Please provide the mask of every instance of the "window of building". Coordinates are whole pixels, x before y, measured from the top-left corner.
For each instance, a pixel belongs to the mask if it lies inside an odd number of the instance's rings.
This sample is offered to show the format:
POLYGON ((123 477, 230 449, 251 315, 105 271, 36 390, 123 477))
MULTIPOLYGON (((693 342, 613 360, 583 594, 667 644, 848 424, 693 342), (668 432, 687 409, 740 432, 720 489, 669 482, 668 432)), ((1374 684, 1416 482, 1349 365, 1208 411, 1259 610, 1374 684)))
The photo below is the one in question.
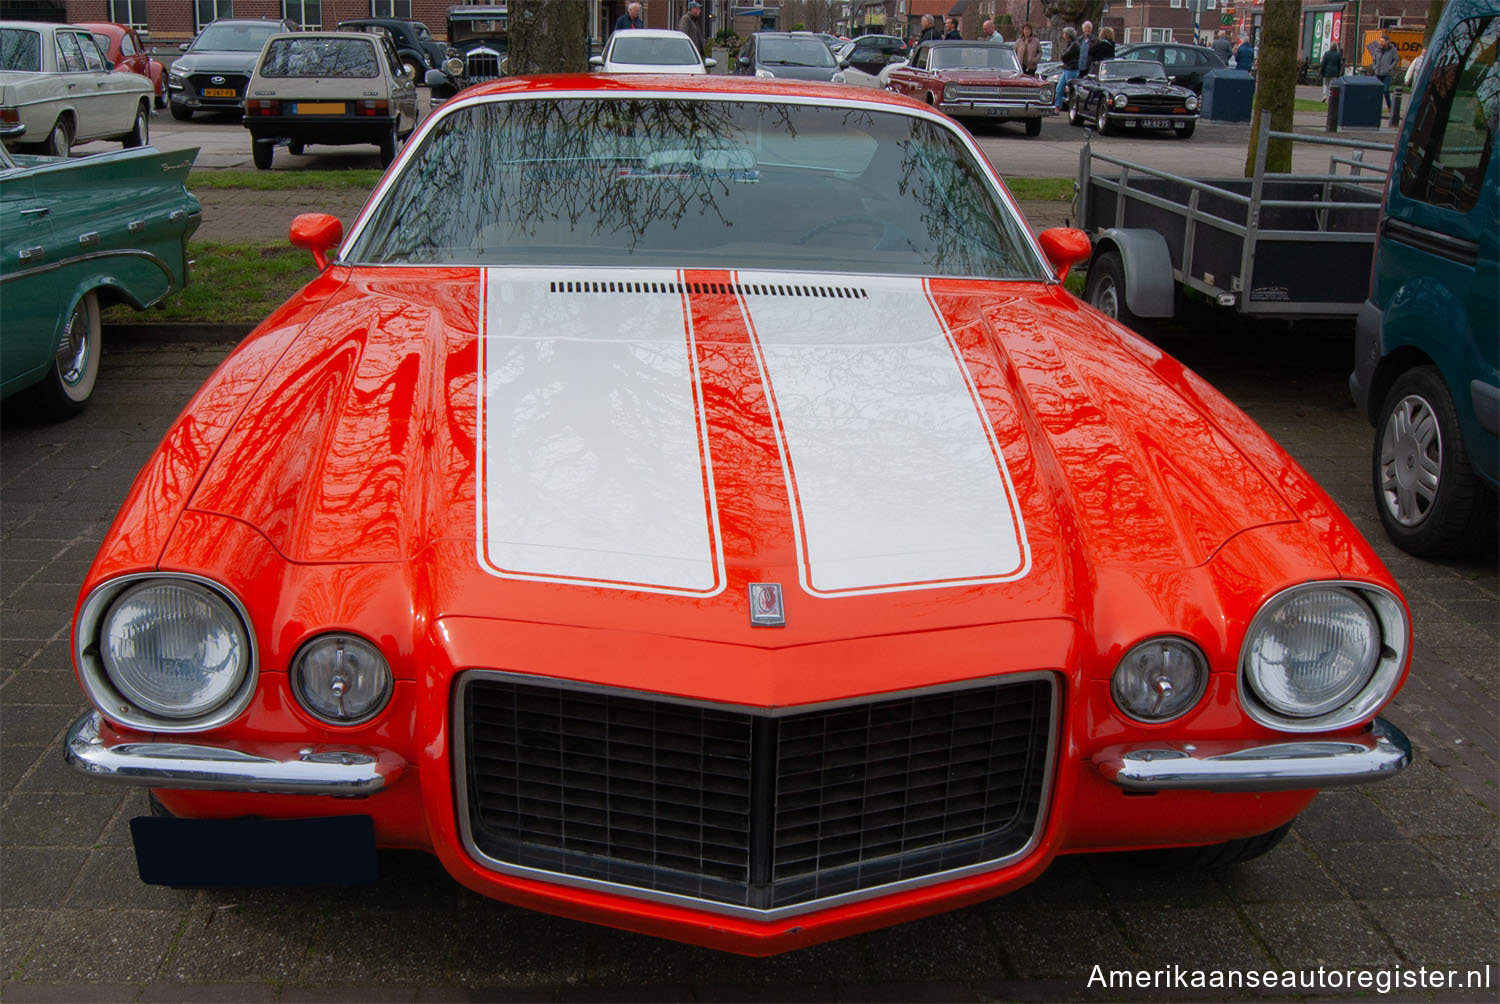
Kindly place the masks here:
POLYGON ((296 23, 303 29, 316 29, 321 27, 321 0, 283 0, 283 17, 296 23))
POLYGON ((109 0, 108 8, 110 21, 128 25, 139 30, 148 29, 147 0, 109 0))
POLYGON ((1172 8, 1183 8, 1183 0, 1170 0, 1169 5, 1172 8))
POLYGON ((1476 204, 1492 151, 1500 110, 1500 66, 1496 63, 1500 45, 1500 17, 1480 17, 1462 23, 1429 56, 1432 66, 1411 136, 1410 152, 1403 161, 1399 190, 1407 197, 1441 207, 1468 213, 1476 204))
POLYGON ((233 17, 233 0, 195 0, 194 7, 198 30, 216 20, 233 17))
POLYGON ((1173 40, 1171 28, 1146 28, 1144 41, 1149 42, 1170 42, 1173 40))
POLYGON ((371 0, 371 17, 395 18, 407 20, 411 19, 411 0, 371 0))

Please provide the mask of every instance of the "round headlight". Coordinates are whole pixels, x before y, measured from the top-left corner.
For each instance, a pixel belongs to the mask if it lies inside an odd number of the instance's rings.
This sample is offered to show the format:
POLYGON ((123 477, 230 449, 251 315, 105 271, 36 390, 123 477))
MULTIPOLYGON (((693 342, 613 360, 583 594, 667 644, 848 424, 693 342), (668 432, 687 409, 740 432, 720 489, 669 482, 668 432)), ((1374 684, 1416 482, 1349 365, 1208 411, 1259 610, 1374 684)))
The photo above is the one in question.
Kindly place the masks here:
POLYGON ((1053 102, 1055 95, 1054 87, 1049 84, 1044 84, 1039 90, 1039 100, 1049 104, 1053 102))
POLYGON ((251 646, 240 618, 225 600, 208 588, 190 580, 167 579, 143 581, 124 590, 105 612, 99 630, 99 656, 109 680, 124 698, 148 713, 175 720, 205 715, 230 699, 245 678, 251 659, 251 646))
POLYGON ((392 692, 392 675, 386 660, 375 646, 356 636, 345 634, 331 634, 313 640, 298 653, 292 664, 291 679, 293 690, 301 704, 313 715, 330 723, 344 725, 361 723, 375 717, 385 706, 392 692))
POLYGON ((1198 107, 1199 103, 1199 99, 1195 96, 1190 95, 1186 100, 1185 103, 1186 108, 1190 111, 1195 111, 1198 107))
POLYGON ((1196 646, 1186 640, 1170 637, 1149 639, 1133 647, 1123 658, 1113 674, 1111 689, 1116 704, 1124 713, 1137 720, 1152 723, 1168 721, 1184 714, 1196 704, 1204 692, 1209 674, 1206 658, 1196 646))
POLYGON ((461 76, 465 70, 465 63, 463 59, 458 57, 450 57, 441 65, 445 73, 452 77, 461 76))
POLYGON ((1374 611, 1357 595, 1347 589, 1324 587, 1286 593, 1273 600, 1255 619, 1246 642, 1243 663, 1246 682, 1252 692, 1272 712, 1294 718, 1311 718, 1336 710, 1351 700, 1369 681, 1381 656, 1381 627, 1374 611))
POLYGON ((1112 103, 1117 108, 1124 108, 1128 102, 1127 95, 1121 94, 1114 97, 1112 103))

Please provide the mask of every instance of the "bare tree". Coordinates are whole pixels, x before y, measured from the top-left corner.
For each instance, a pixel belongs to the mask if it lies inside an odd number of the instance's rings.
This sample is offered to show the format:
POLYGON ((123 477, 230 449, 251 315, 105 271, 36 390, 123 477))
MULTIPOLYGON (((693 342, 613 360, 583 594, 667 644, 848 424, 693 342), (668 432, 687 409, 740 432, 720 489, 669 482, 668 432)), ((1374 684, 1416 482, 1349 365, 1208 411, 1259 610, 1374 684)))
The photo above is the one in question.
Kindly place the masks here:
POLYGON ((509 33, 508 72, 513 74, 588 72, 588 5, 586 0, 509 0, 509 33))
MULTIPOLYGON (((1254 172, 1258 137, 1264 115, 1269 115, 1272 130, 1292 132, 1294 124, 1295 91, 1297 75, 1297 57, 1300 5, 1292 3, 1270 3, 1265 5, 1262 17, 1262 32, 1256 60, 1256 85, 1245 176, 1250 177, 1254 172)), ((1267 152, 1266 171, 1284 173, 1291 171, 1292 143, 1288 140, 1272 140, 1267 152)))
POLYGON ((1091 20, 1097 24, 1101 18, 1104 5, 1103 0, 1042 0, 1041 8, 1048 21, 1047 29, 1054 39, 1060 39, 1063 26, 1079 27, 1084 20, 1091 20))

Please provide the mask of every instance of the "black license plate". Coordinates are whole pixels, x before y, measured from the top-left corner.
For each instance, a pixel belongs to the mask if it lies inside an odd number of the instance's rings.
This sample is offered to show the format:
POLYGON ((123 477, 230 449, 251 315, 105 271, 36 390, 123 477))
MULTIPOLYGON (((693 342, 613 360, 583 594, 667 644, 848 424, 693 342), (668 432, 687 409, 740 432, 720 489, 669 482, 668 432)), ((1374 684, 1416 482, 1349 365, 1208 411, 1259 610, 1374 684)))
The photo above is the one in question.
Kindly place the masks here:
POLYGON ((185 888, 262 887, 366 884, 379 878, 372 819, 366 815, 297 819, 190 819, 150 816, 132 818, 131 827, 140 878, 144 883, 185 888))

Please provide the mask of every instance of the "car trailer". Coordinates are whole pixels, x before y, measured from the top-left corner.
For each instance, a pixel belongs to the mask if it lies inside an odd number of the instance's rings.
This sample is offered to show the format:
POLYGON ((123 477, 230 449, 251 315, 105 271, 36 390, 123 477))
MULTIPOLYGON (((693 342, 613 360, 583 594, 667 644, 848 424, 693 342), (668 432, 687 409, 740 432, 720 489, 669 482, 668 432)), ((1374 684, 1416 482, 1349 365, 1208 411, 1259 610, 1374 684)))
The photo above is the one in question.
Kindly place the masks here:
POLYGON ((1097 152, 1085 137, 1074 205, 1077 224, 1095 240, 1084 296, 1092 305, 1124 323, 1173 317, 1191 296, 1244 314, 1285 318, 1354 316, 1367 296, 1371 262, 1393 146, 1364 140, 1272 131, 1266 122, 1259 132, 1253 176, 1245 178, 1192 179, 1097 152), (1268 173, 1264 167, 1271 138, 1332 147, 1327 174, 1268 173))

